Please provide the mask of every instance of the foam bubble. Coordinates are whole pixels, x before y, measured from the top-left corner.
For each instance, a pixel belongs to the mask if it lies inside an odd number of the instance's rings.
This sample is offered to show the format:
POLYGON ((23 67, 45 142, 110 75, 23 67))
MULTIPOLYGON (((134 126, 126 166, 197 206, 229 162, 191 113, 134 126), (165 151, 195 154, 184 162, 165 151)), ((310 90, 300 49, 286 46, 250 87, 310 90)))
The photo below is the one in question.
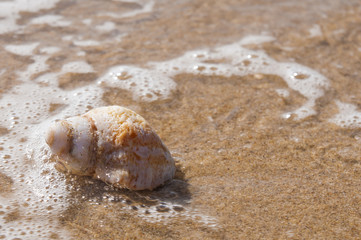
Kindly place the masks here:
POLYGON ((339 126, 347 128, 352 128, 361 127, 361 113, 355 105, 347 103, 344 103, 340 101, 336 101, 339 111, 340 112, 333 117, 333 118, 329 119, 329 121, 338 125, 339 126))
POLYGON ((314 37, 322 36, 322 31, 320 25, 316 24, 312 26, 309 30, 309 35, 311 38, 314 37))
POLYGON ((5 50, 14 54, 24 56, 28 56, 32 55, 33 51, 39 44, 40 43, 28 43, 30 44, 14 45, 7 45, 5 46, 5 50))
POLYGON ((62 39, 64 41, 72 41, 70 40, 74 39, 74 36, 70 35, 65 35, 67 36, 63 36, 62 39))
POLYGON ((274 37, 267 35, 249 35, 240 40, 239 44, 243 45, 254 44, 262 44, 262 43, 274 41, 275 39, 274 37))
POLYGON ((79 51, 78 53, 77 51, 77 56, 85 56, 86 54, 87 53, 83 51, 79 51))
POLYGON ((71 22, 69 21, 63 20, 63 17, 59 15, 45 15, 35 18, 33 18, 30 22, 30 24, 37 25, 45 24, 50 26, 57 27, 63 27, 71 25, 71 22))
POLYGON ((281 97, 285 98, 289 97, 289 93, 290 94, 288 90, 286 89, 277 89, 275 90, 281 97))
POLYGON ((186 208, 179 204, 173 203, 169 201, 163 201, 161 204, 149 207, 143 210, 143 209, 137 212, 137 215, 147 222, 156 223, 162 223, 167 224, 167 221, 174 219, 181 218, 194 221, 202 224, 207 227, 214 228, 218 228, 218 223, 217 219, 211 216, 202 213, 196 209, 186 208))
POLYGON ((34 78, 34 82, 39 83, 39 84, 52 87, 52 92, 57 92, 56 87, 57 89, 58 83, 58 73, 46 73, 48 74, 43 74, 38 77, 35 80, 34 78))
POLYGON ((95 29, 101 32, 109 32, 115 29, 116 27, 116 26, 114 22, 106 21, 108 22, 104 22, 102 25, 98 25, 94 28, 97 28, 95 29))
POLYGON ((32 58, 34 61, 34 63, 30 64, 25 71, 18 72, 19 79, 24 81, 28 81, 34 74, 42 72, 47 70, 48 68, 48 66, 46 62, 47 61, 49 57, 47 56, 34 55, 32 58))
POLYGON ((93 40, 74 40, 73 43, 74 45, 79 46, 97 46, 101 44, 97 41, 93 40))
POLYGON ((154 0, 126 0, 128 1, 120 0, 115 0, 118 1, 132 3, 136 3, 140 5, 142 7, 139 9, 134 9, 133 11, 129 11, 124 13, 110 13, 110 12, 99 14, 109 16, 115 18, 119 18, 134 17, 134 16, 150 12, 153 10, 154 4, 154 0))
MULTIPOLYGON (((159 192, 155 191, 149 196, 136 193, 137 199, 142 198, 142 201, 132 201, 128 196, 114 190, 114 186, 109 186, 103 187, 109 192, 102 195, 104 207, 111 205, 116 202, 118 206, 122 206, 122 211, 138 217, 143 221, 154 223, 158 223, 166 225, 172 220, 177 221, 180 219, 188 221, 188 220, 196 222, 208 228, 218 228, 219 226, 218 220, 214 217, 206 214, 190 205, 191 201, 183 198, 184 196, 171 187, 180 184, 181 186, 185 182, 175 179, 169 184, 164 186, 159 197, 159 192)), ((95 204, 98 204, 98 200, 90 198, 88 201, 95 204)))
POLYGON ((54 7, 59 0, 40 0, 36 1, 20 0, 16 0, 12 1, 0 1, 0 34, 1 34, 21 29, 22 27, 16 24, 17 19, 20 17, 19 14, 21 11, 32 12, 36 12, 42 9, 49 9, 54 7))
POLYGON ((24 81, 29 81, 33 75, 47 70, 48 66, 46 62, 48 60, 49 56, 39 55, 34 55, 33 53, 39 44, 40 43, 27 43, 29 44, 15 45, 8 45, 4 48, 8 51, 15 54, 23 56, 31 56, 32 60, 34 61, 32 64, 28 65, 26 70, 22 71, 18 71, 17 74, 19 76, 19 80, 24 81))
MULTIPOLYGON (((0 124, 9 128, 11 134, 0 137, 1 140, 5 140, 4 149, 5 154, 10 156, 5 166, 0 170, 5 174, 13 179, 13 191, 10 196, 6 196, 6 198, 0 198, 0 204, 3 205, 8 202, 12 203, 17 206, 9 209, 9 212, 17 210, 20 213, 33 218, 35 220, 27 223, 35 227, 48 227, 45 222, 37 220, 37 215, 44 215, 43 218, 46 218, 47 207, 53 205, 46 200, 47 194, 39 194, 47 183, 42 172, 50 167, 41 162, 42 157, 46 155, 42 148, 37 150, 36 146, 43 146, 43 144, 38 145, 34 143, 39 140, 38 136, 34 136, 39 133, 37 126, 49 117, 47 114, 48 107, 44 100, 48 98, 52 98, 51 94, 33 84, 24 84, 17 87, 11 93, 4 96, 0 101, 0 105, 3 109, 2 112, 3 116, 0 124), (25 143, 32 146, 21 150, 13 151, 10 146, 18 146, 25 136, 28 137, 35 137, 31 141, 25 140, 25 143), (34 156, 30 162, 22 160, 20 164, 19 160, 25 159, 27 150, 34 156), (12 123, 16 117, 17 124, 12 123), (23 174, 23 178, 18 178, 21 174, 23 174), (15 135, 11 133, 22 133, 15 135)), ((9 223, 5 223, 1 221, 1 225, 6 226, 6 230, 13 226, 16 229, 24 229, 24 226, 16 221, 9 223)), ((61 191, 61 187, 54 187, 46 192, 49 194, 53 194, 61 191)), ((55 176, 56 186, 63 185, 65 188, 64 181, 55 176)), ((55 205, 54 212, 60 211, 55 205)), ((6 236, 12 236, 8 231, 6 236)), ((21 221, 26 221, 21 218, 21 221)), ((14 230, 15 234, 18 231, 14 230)))
POLYGON ((60 51, 61 49, 58 47, 44 47, 40 49, 40 52, 44 54, 52 54, 60 51))
POLYGON ((168 97, 170 93, 169 89, 174 89, 176 85, 167 75, 155 69, 152 70, 140 68, 133 66, 118 66, 110 69, 104 76, 99 79, 99 83, 106 84, 107 86, 121 88, 126 89, 132 92, 136 99, 142 99, 146 101, 152 101, 157 100, 160 96, 164 97, 168 97))
POLYGON ((94 70, 92 66, 87 63, 83 61, 78 61, 74 62, 70 62, 64 65, 63 64, 62 71, 65 72, 82 73, 94 72, 94 70))
POLYGON ((42 238, 49 238, 50 234, 56 233, 64 238, 69 238, 68 233, 57 223, 59 214, 67 205, 68 187, 65 183, 64 175, 54 170, 54 163, 49 162, 50 154, 44 140, 44 133, 51 122, 57 119, 76 115, 87 111, 89 105, 95 107, 100 105, 101 101, 98 96, 102 96, 102 90, 92 85, 83 87, 70 91, 63 91, 57 87, 57 77, 69 71, 82 72, 93 71, 92 67, 84 62, 74 62, 64 65, 61 72, 44 74, 40 76, 33 81, 22 78, 44 71, 43 65, 48 57, 36 55, 32 57, 35 61, 23 72, 18 73, 22 81, 20 85, 15 86, 0 99, 0 107, 2 114, 0 121, 0 126, 6 128, 8 132, 0 137, 2 155, 5 159, 0 167, 0 171, 13 180, 12 191, 5 196, 0 196, 0 205, 8 208, 5 214, 10 214, 14 220, 10 221, 0 218, 0 224, 5 230, 1 232, 8 238, 19 237, 31 239, 41 234, 42 238), (60 111, 50 109, 52 105, 61 107, 60 111), (16 151, 13 146, 17 146, 16 151))
POLYGON ((87 19, 82 20, 82 24, 83 23, 86 25, 90 25, 92 23, 92 19, 87 18, 87 19))

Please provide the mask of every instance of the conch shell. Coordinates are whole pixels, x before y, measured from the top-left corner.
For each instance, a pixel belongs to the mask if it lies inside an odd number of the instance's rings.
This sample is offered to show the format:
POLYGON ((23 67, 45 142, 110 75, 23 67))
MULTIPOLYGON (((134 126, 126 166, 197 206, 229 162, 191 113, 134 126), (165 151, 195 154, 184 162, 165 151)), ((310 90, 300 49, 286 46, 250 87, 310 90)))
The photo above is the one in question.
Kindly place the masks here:
POLYGON ((80 116, 72 117, 64 120, 56 121, 49 129, 46 135, 46 142, 50 146, 52 153, 57 157, 57 168, 72 174, 90 176, 111 184, 117 187, 135 190, 153 189, 163 184, 174 177, 175 171, 175 166, 174 161, 169 151, 160 138, 152 129, 145 119, 136 113, 126 108, 118 106, 108 106, 94 109, 80 116))

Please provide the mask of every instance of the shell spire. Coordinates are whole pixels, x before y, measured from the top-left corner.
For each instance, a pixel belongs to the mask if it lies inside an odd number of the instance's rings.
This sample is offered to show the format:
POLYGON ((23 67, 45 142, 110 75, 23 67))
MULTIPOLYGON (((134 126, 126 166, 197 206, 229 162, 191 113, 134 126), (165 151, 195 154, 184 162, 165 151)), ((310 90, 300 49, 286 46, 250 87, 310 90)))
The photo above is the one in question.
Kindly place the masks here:
POLYGON ((175 171, 175 166, 174 161, 169 151, 160 138, 153 130, 143 117, 136 113, 126 108, 118 106, 110 106, 93 109, 82 115, 55 122, 49 129, 46 135, 46 141, 53 153, 57 158, 57 168, 62 171, 66 171, 72 174, 91 176, 118 187, 134 190, 142 190, 147 189, 151 190, 163 184, 174 177, 175 171))

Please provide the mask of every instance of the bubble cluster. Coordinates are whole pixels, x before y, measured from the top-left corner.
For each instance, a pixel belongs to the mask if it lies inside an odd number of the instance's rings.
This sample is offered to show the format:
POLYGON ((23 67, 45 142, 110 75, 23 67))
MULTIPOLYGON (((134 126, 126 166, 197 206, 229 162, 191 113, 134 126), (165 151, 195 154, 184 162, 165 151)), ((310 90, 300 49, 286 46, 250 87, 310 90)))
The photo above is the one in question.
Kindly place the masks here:
POLYGON ((176 87, 175 82, 171 79, 176 75, 182 73, 186 73, 208 75, 219 75, 229 77, 233 75, 238 76, 266 74, 278 75, 283 78, 290 88, 298 92, 307 98, 307 102, 301 107, 283 115, 286 118, 295 113, 300 120, 317 113, 314 109, 316 100, 324 95, 324 91, 329 87, 329 83, 328 79, 318 72, 300 64, 279 62, 273 59, 263 52, 259 51, 250 50, 244 47, 245 44, 254 43, 260 43, 273 40, 273 38, 268 36, 249 36, 235 43, 212 49, 193 51, 188 52, 177 58, 162 62, 154 62, 148 63, 148 68, 142 68, 134 66, 120 66, 112 67, 99 81, 108 86, 125 89, 133 92, 135 99, 141 99, 147 101, 153 101, 160 98, 167 98, 176 87))
POLYGON ((117 28, 116 27, 116 26, 114 22, 108 21, 100 25, 98 25, 95 27, 97 31, 102 32, 109 32, 117 28))
POLYGON ((71 25, 71 22, 63 19, 63 16, 59 15, 45 15, 35 18, 33 18, 30 22, 30 24, 39 25, 46 24, 50 26, 57 27, 65 27, 71 25))
POLYGON ((75 62, 70 62, 64 65, 63 64, 62 70, 63 72, 80 73, 85 73, 94 72, 94 70, 92 66, 87 63, 83 61, 77 61, 75 62))
MULTIPOLYGON (((135 3, 139 5, 140 5, 140 7, 133 10, 122 13, 107 12, 102 14, 103 15, 104 15, 115 18, 126 18, 135 16, 140 14, 147 13, 152 11, 154 6, 154 0, 128 0, 127 2, 131 3, 135 3)), ((114 0, 117 1, 123 1, 121 0, 114 0)))
MULTIPOLYGON (((44 143, 44 132, 50 122, 68 115, 72 116, 87 110, 89 105, 96 107, 100 102, 101 90, 94 86, 87 86, 67 91, 63 91, 57 87, 57 80, 59 75, 69 72, 82 72, 93 71, 91 66, 83 62, 73 62, 66 64, 60 72, 44 74, 33 80, 30 77, 43 71, 48 67, 45 62, 49 55, 31 55, 39 43, 33 43, 24 45, 12 46, 6 50, 15 54, 30 55, 34 59, 34 63, 30 64, 26 70, 18 73, 20 84, 15 86, 0 99, 0 107, 2 114, 0 124, 3 134, 0 134, 2 164, 0 168, 0 174, 5 176, 11 186, 5 193, 0 195, 0 204, 2 208, 0 218, 1 234, 7 239, 18 237, 22 239, 34 239, 34 237, 47 238, 58 235, 67 238, 68 233, 61 228, 58 222, 58 215, 68 204, 66 200, 68 189, 63 175, 54 170, 53 163, 49 162, 50 154, 44 143), (57 106, 62 107, 62 111, 56 111, 57 106)), ((50 52, 57 50, 50 48, 50 52)), ((47 54, 48 50, 42 53, 47 54)))
MULTIPOLYGON (((106 185, 99 200, 99 196, 88 196, 92 193, 88 193, 83 196, 82 200, 91 205, 98 205, 105 208, 120 207, 122 212, 130 214, 146 222, 168 225, 170 221, 193 221, 208 228, 216 228, 220 227, 217 218, 204 214, 204 212, 191 206, 191 201, 184 193, 180 194, 178 187, 185 183, 180 180, 175 179, 169 184, 165 186, 160 190, 156 190, 153 192, 144 193, 115 191, 114 187, 106 185)), ((94 185, 93 187, 98 190, 99 185, 94 185)))
POLYGON ((36 12, 43 9, 49 9, 54 7, 60 0, 42 0, 38 1, 18 0, 12 1, 0 1, 0 8, 1 9, 0 16, 0 34, 18 30, 22 28, 22 26, 18 25, 16 21, 21 17, 19 13, 23 11, 30 12, 36 12))
POLYGON ((34 50, 39 44, 40 43, 28 43, 30 44, 16 45, 7 45, 5 46, 5 50, 11 53, 22 56, 28 56, 32 55, 32 54, 34 50))
POLYGON ((338 125, 342 127, 349 128, 357 128, 361 127, 361 113, 355 105, 349 103, 345 103, 340 101, 336 101, 339 111, 339 113, 329 120, 329 121, 338 125))

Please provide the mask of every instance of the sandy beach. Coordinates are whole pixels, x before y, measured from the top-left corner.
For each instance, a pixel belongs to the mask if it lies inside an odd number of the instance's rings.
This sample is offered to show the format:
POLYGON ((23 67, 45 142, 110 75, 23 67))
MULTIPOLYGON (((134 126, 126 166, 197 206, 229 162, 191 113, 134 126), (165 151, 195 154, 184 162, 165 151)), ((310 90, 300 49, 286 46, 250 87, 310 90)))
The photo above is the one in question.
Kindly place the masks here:
POLYGON ((208 1, 150 1, 146 0, 112 1, 55 0, 31 2, 17 0, 0 2, 0 157, 0 239, 361 239, 361 2, 357 0, 299 1, 228 0, 208 1), (119 189, 92 178, 61 173, 54 168, 54 158, 44 140, 44 132, 52 121, 82 114, 91 109, 110 105, 120 105, 136 111, 147 120, 171 152, 177 168, 174 180, 153 191, 134 191, 119 189))

